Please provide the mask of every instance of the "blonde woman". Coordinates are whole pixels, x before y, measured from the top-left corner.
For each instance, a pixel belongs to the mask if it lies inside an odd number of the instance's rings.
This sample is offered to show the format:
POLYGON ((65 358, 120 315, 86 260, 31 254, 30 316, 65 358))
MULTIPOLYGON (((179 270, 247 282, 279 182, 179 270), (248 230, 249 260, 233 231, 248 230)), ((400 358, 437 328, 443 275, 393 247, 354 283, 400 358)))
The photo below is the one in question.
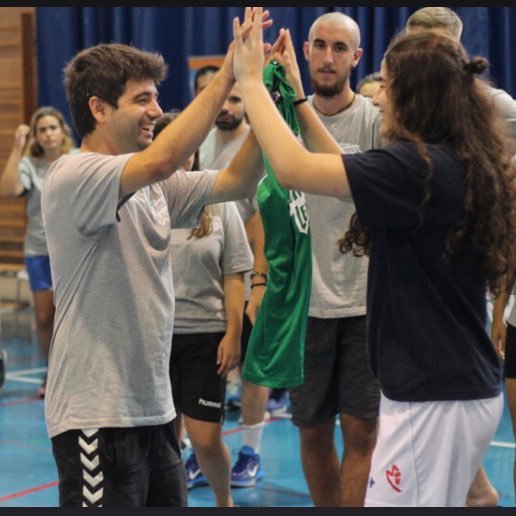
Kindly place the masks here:
MULTIPOLYGON (((3 173, 0 184, 0 188, 3 195, 14 197, 27 196, 27 225, 24 243, 24 258, 34 302, 37 339, 47 362, 53 329, 54 315, 53 293, 49 259, 41 211, 41 191, 44 179, 50 164, 74 148, 74 143, 70 129, 61 112, 51 106, 44 106, 35 111, 29 125, 22 124, 17 127, 14 136, 14 144, 3 173)), ((45 395, 46 377, 36 394, 38 398, 43 399, 45 395)))

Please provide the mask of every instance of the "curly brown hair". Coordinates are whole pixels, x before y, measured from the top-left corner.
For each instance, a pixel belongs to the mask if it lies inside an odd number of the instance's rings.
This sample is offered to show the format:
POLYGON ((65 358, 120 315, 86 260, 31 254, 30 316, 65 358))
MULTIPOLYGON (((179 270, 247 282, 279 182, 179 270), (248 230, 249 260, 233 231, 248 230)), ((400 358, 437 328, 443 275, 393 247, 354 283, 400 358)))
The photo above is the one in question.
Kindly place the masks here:
MULTIPOLYGON (((487 286, 495 295, 499 292, 505 275, 514 276, 515 261, 509 257, 516 241, 516 218, 515 201, 516 195, 515 168, 511 158, 508 132, 506 124, 494 108, 488 82, 479 76, 488 66, 485 58, 477 57, 470 60, 463 46, 453 38, 425 31, 417 34, 401 34, 394 38, 383 57, 389 80, 385 85, 387 95, 392 105, 392 120, 383 132, 391 142, 407 140, 416 144, 419 152, 428 165, 428 172, 425 181, 425 191, 420 208, 420 226, 423 221, 423 209, 431 196, 432 162, 425 144, 447 144, 465 165, 464 204, 463 216, 450 231, 446 241, 443 259, 449 260, 465 237, 479 250, 487 286)), ((371 242, 371 230, 361 225, 356 213, 350 223, 350 229, 339 243, 342 252, 352 251, 355 255, 368 254, 371 242)))

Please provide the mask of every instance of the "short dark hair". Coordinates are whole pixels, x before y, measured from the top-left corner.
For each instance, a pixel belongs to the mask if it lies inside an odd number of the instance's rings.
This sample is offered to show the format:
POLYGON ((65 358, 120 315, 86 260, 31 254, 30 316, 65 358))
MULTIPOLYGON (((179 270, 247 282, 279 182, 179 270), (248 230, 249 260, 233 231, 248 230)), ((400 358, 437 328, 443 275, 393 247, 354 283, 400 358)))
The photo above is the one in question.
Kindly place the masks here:
POLYGON ((95 130, 96 122, 90 110, 88 103, 90 97, 97 96, 115 108, 118 106, 118 99, 123 95, 128 81, 135 81, 152 80, 157 86, 167 76, 168 67, 161 54, 144 51, 128 45, 113 43, 102 44, 82 50, 73 57, 64 69, 64 84, 69 103, 73 121, 81 138, 95 130))
POLYGON ((194 81, 193 85, 194 89, 194 92, 196 92, 198 88, 198 80, 205 75, 212 73, 212 74, 216 73, 220 69, 218 66, 214 65, 207 65, 202 67, 197 70, 194 76, 194 81))

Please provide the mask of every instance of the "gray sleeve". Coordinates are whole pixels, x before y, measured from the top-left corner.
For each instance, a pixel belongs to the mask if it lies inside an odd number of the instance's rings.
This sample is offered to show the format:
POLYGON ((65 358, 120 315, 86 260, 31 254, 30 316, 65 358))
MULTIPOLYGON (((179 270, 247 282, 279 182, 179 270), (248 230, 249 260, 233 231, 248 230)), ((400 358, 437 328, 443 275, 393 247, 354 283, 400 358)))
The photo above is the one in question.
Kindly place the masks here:
POLYGON ((160 183, 162 189, 167 202, 171 221, 171 227, 176 228, 193 228, 197 226, 202 209, 207 203, 213 189, 218 172, 206 170, 198 172, 186 172, 182 170, 178 170, 166 180, 160 183))
POLYGON ((70 163, 73 168, 68 171, 63 186, 64 191, 60 194, 69 196, 72 212, 72 219, 80 233, 86 236, 93 235, 104 227, 114 224, 116 220, 117 205, 119 200, 120 180, 125 165, 131 154, 112 156, 95 153, 77 154, 77 159, 72 158, 70 163))
POLYGON ((221 267, 224 274, 231 274, 241 272, 246 272, 252 270, 253 264, 253 256, 248 241, 244 225, 237 208, 235 202, 228 202, 219 205, 224 229, 224 249, 221 267))
POLYGON ((511 146, 512 154, 516 154, 516 100, 511 97, 508 93, 500 89, 491 89, 494 105, 507 124, 511 135, 511 146))
POLYGON ((19 179, 23 186, 27 191, 31 190, 32 186, 32 178, 35 173, 35 169, 34 165, 30 159, 25 155, 20 161, 18 169, 18 175, 19 179))

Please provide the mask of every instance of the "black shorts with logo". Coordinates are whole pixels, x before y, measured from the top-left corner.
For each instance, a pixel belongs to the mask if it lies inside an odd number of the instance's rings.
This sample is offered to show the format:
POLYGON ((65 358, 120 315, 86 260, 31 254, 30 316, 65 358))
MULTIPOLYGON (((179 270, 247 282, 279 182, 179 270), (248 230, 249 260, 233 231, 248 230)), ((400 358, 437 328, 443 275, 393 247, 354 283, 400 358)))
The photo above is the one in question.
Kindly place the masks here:
POLYGON ((177 411, 196 420, 222 423, 224 416, 224 404, 226 389, 226 376, 218 375, 217 350, 225 333, 201 333, 197 334, 173 334, 172 349, 170 364, 170 371, 174 404, 177 411))

